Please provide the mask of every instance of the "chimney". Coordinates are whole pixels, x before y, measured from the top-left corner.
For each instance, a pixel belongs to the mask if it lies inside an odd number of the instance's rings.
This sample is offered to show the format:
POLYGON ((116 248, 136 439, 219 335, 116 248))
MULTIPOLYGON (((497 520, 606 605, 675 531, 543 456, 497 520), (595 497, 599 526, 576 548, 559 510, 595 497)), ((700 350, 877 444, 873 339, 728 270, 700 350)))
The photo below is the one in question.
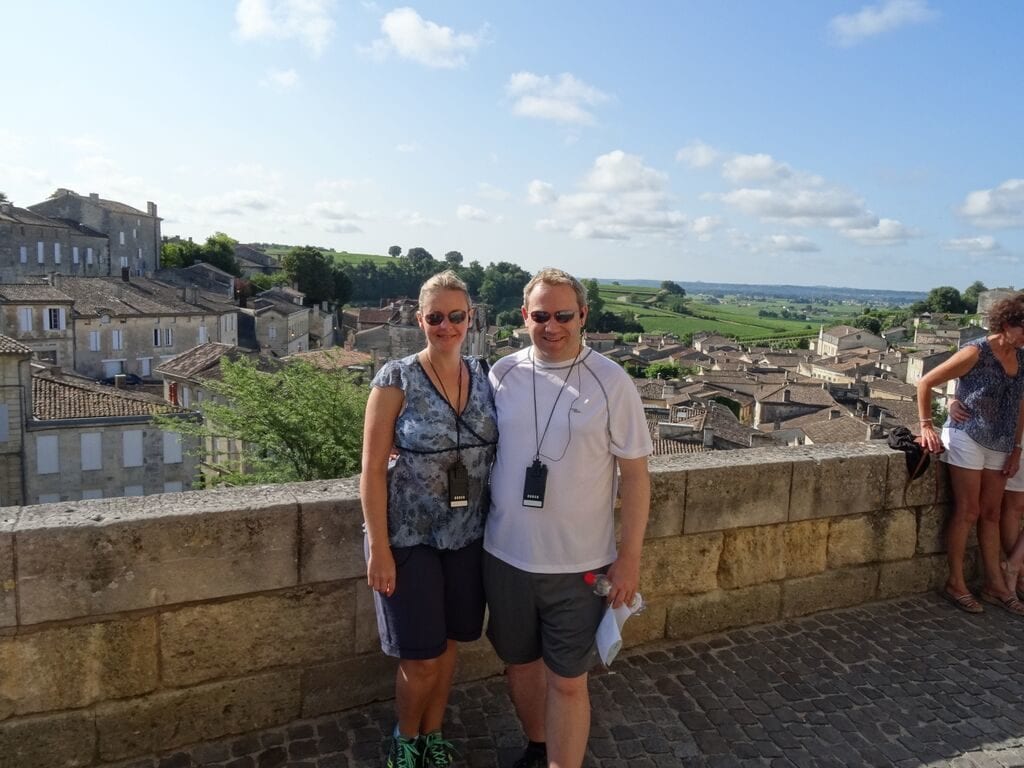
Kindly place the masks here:
POLYGON ((123 282, 130 282, 130 271, 129 267, 121 267, 121 278, 123 282))
POLYGON ((89 195, 90 200, 97 201, 99 200, 99 196, 98 193, 92 192, 89 195))
POLYGON ((12 204, 8 201, 0 202, 0 213, 9 214, 12 208, 12 204))
POLYGON ((155 202, 147 201, 147 214, 152 217, 157 217, 157 206, 155 202))
POLYGON ((126 380, 126 376, 122 373, 123 374, 116 374, 114 377, 114 384, 115 388, 120 389, 124 389, 126 380))
POLYGON ((829 420, 833 420, 836 419, 841 418, 841 411, 837 409, 831 409, 829 413, 829 420))
POLYGON ((791 402, 792 397, 792 393, 788 388, 783 391, 783 402, 791 402))
POLYGON ((710 427, 704 427, 703 432, 703 447, 706 449, 713 449, 714 445, 714 429, 710 427))
POLYGON ((187 292, 187 297, 186 299, 187 303, 194 305, 198 304, 198 298, 199 290, 198 286, 193 284, 188 287, 187 292))

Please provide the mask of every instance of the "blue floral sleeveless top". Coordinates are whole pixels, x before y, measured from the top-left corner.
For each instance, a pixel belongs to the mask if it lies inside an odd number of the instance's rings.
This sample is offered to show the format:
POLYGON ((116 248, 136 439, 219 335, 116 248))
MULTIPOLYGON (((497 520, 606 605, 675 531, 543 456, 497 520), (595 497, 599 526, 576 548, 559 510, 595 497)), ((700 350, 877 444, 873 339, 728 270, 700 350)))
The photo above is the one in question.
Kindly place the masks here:
POLYGON ((1018 370, 1016 376, 1008 376, 993 351, 987 337, 967 342, 964 346, 978 346, 979 357, 974 367, 959 379, 956 388, 956 398, 969 409, 970 419, 960 424, 947 420, 946 426, 955 429, 962 429, 976 442, 986 448, 1007 453, 1013 450, 1015 431, 1022 395, 1024 395, 1024 350, 1016 350, 1018 370))
POLYGON ((405 403, 395 425, 394 447, 399 456, 388 465, 388 525, 390 546, 403 547, 425 544, 438 549, 452 550, 461 548, 483 537, 484 519, 489 506, 488 482, 497 442, 496 414, 489 382, 478 361, 467 357, 469 394, 466 407, 458 418, 458 432, 454 411, 426 374, 416 355, 389 361, 379 370, 371 384, 377 387, 396 387, 404 391, 405 403), (468 507, 452 509, 448 502, 448 471, 455 462, 458 454, 469 475, 468 507))

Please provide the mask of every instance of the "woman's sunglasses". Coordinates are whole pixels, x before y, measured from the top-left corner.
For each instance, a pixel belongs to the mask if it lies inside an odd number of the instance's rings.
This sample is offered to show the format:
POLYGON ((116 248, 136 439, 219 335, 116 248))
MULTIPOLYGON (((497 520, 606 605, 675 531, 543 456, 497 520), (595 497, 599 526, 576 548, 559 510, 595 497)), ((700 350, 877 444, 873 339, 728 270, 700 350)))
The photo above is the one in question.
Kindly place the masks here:
POLYGON ((431 312, 423 315, 424 321, 431 326, 437 326, 441 324, 446 317, 450 324, 457 325, 463 323, 466 319, 468 313, 464 310, 453 310, 446 315, 439 311, 431 312))
MULTIPOLYGON (((565 324, 572 320, 576 315, 576 311, 572 310, 561 310, 553 313, 554 319, 560 324, 565 324)), ((540 310, 536 310, 529 313, 529 315, 533 321, 540 324, 544 324, 548 323, 552 316, 551 312, 540 310)))

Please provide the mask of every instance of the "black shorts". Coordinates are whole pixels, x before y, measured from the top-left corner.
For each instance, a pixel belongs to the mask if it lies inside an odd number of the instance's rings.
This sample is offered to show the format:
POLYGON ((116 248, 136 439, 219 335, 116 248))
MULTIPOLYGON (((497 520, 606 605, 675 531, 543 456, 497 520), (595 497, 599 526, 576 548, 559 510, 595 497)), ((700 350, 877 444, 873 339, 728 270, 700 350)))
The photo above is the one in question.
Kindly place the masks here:
MULTIPOLYGON (((485 552, 483 556, 484 583, 489 607, 487 634, 499 657, 508 664, 526 664, 542 658, 549 669, 559 676, 570 678, 582 675, 597 663, 596 631, 606 609, 606 598, 594 594, 591 586, 586 584, 583 573, 536 574, 520 570, 485 552)), ((593 571, 606 572, 607 566, 593 571)))
POLYGON ((374 591, 377 620, 382 650, 387 655, 407 659, 433 659, 444 653, 449 639, 458 642, 470 642, 481 637, 485 605, 481 574, 482 539, 457 550, 440 550, 424 545, 409 547, 391 547, 396 567, 396 591, 388 598, 374 591))

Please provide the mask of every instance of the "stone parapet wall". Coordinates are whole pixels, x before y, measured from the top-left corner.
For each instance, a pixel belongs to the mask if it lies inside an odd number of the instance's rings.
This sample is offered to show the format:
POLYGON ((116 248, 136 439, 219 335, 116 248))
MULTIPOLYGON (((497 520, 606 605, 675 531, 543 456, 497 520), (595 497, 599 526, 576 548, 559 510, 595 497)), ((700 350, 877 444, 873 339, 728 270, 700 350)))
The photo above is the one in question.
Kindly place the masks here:
MULTIPOLYGON (((394 666, 378 649, 372 595, 365 583, 358 484, 352 479, 0 509, 0 768, 104 765, 360 705, 392 695, 394 666)), ((653 498, 641 587, 650 607, 626 625, 630 645, 687 637, 923 591, 940 584, 946 571, 940 536, 948 504, 944 479, 933 468, 904 495, 904 457, 877 445, 720 452, 652 461, 653 498)), ((483 640, 462 649, 459 679, 488 677, 502 668, 483 640)))

